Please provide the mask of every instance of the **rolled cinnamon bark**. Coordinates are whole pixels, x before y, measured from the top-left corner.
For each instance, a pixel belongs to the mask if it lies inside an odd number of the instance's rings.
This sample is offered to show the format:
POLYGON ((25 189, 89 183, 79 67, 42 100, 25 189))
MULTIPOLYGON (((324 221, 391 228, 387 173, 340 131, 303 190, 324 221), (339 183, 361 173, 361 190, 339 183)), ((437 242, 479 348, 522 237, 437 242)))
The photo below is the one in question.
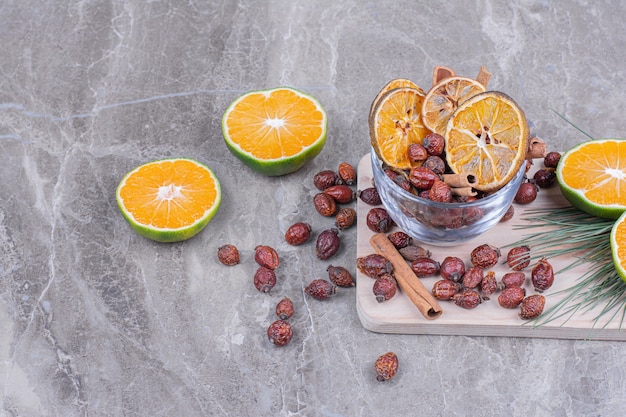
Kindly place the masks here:
POLYGON ((475 196, 478 194, 476 190, 471 187, 461 187, 455 188, 451 187, 451 191, 453 195, 460 196, 475 196))
POLYGON ((445 183, 452 188, 469 187, 473 186, 476 182, 476 179, 474 175, 467 173, 462 173, 460 174, 443 174, 442 178, 445 183))
POLYGON ((452 77, 456 75, 455 71, 450 68, 443 66, 435 66, 433 71, 432 84, 433 86, 442 80, 446 78, 452 77))
POLYGON ((492 74, 488 71, 487 70, 485 66, 481 66, 480 70, 476 78, 476 80, 486 88, 490 79, 492 74))

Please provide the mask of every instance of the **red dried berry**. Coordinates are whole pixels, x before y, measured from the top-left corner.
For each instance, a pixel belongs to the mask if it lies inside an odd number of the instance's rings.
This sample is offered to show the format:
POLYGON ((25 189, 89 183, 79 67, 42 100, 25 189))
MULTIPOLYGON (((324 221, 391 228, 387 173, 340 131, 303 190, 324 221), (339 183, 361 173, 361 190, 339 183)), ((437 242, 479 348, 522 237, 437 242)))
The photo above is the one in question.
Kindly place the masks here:
POLYGON ((477 307, 482 301, 480 294, 476 290, 470 289, 460 291, 451 298, 456 305, 465 309, 472 309, 477 307))
POLYGON ((425 257, 415 259, 411 262, 410 267, 417 277, 425 277, 435 275, 439 273, 440 269, 440 263, 436 261, 431 258, 425 257))
POLYGON ((330 282, 324 279, 314 279, 303 289, 307 294, 318 300, 325 300, 335 295, 337 291, 337 287, 330 282))
POLYGON ((410 192, 412 187, 410 181, 405 173, 400 173, 394 170, 388 168, 383 171, 395 184, 406 191, 410 192))
POLYGON ((360 199, 365 203, 372 206, 376 206, 382 204, 378 190, 374 187, 370 187, 359 191, 357 194, 360 199))
POLYGON ((304 244, 310 238, 312 229, 310 224, 303 222, 295 223, 288 228, 285 234, 285 238, 286 242, 290 245, 296 246, 304 244))
POLYGON ((355 185, 357 178, 357 174, 355 168, 350 164, 346 162, 340 162, 338 169, 338 174, 342 181, 347 185, 355 185))
POLYGON ((274 270, 279 266, 280 262, 279 256, 275 249, 269 246, 265 245, 259 245, 255 247, 255 261, 260 265, 267 268, 274 270))
POLYGON ((290 298, 285 297, 277 303, 275 311, 277 316, 282 320, 286 320, 292 317, 294 313, 294 308, 293 303, 290 298))
POLYGON ((445 144, 445 140, 443 136, 437 133, 432 133, 425 136, 422 140, 422 145, 426 148, 429 155, 438 156, 442 154, 444 150, 445 144))
POLYGON ((237 265, 240 261, 240 256, 237 247, 231 244, 226 244, 219 247, 217 253, 219 261, 223 264, 229 266, 237 265))
POLYGON ((321 260, 325 260, 331 257, 336 254, 339 249, 341 245, 341 241, 338 235, 338 230, 334 228, 322 231, 318 236, 316 243, 316 254, 317 258, 321 260))
POLYGON ((554 168, 544 168, 536 171, 533 177, 533 180, 536 185, 541 188, 548 188, 555 184, 556 180, 556 173, 554 168))
POLYGON ((317 212, 321 215, 325 217, 329 217, 334 216, 337 211, 337 204, 335 200, 328 194, 322 192, 315 195, 313 199, 314 206, 317 212))
POLYGON ((284 346, 288 344, 291 340, 293 335, 293 331, 291 326, 289 322, 282 320, 277 320, 268 326, 267 335, 270 342, 277 346, 284 346))
POLYGON ((498 297, 498 302, 501 307, 509 309, 513 309, 518 307, 524 298, 526 293, 524 288, 518 287, 509 287, 502 290, 498 297))
POLYGON ((442 279, 435 282, 431 291, 434 297, 440 300, 444 301, 451 300, 455 294, 459 292, 461 288, 460 284, 447 279, 442 279))
POLYGON ((528 320, 533 319, 538 317, 542 314, 545 304, 545 297, 539 294, 535 294, 524 298, 520 305, 520 313, 519 315, 521 319, 528 320))
POLYGON ((428 152, 426 148, 422 145, 418 143, 413 143, 409 145, 408 152, 408 158, 411 163, 416 164, 422 163, 424 161, 428 158, 428 152))
POLYGON ((482 280, 480 284, 480 292, 483 299, 488 300, 490 296, 500 289, 500 287, 497 282, 495 272, 490 270, 485 273, 482 280))
POLYGON ((500 222, 505 222, 512 219, 514 215, 515 211, 515 209, 513 205, 510 205, 505 213, 501 219, 500 222))
POLYGON ((523 182, 520 186, 514 198, 515 203, 524 205, 532 202, 537 198, 538 187, 534 183, 530 182, 523 182))
POLYGON ((378 303, 381 303, 390 299, 396 294, 397 290, 397 284, 395 279, 392 275, 388 274, 382 274, 374 283, 373 288, 373 292, 375 296, 378 303))
POLYGON ((394 377, 397 372, 398 368, 398 359, 396 354, 392 352, 387 352, 379 357, 375 362, 374 367, 375 372, 377 381, 381 382, 386 381, 394 377))
POLYGON ((554 273, 553 269, 551 265, 546 258, 541 258, 533 267, 531 273, 531 280, 534 287, 535 291, 542 292, 548 289, 553 285, 554 279, 554 273))
POLYGON ((470 258, 472 265, 486 269, 490 268, 496 265, 500 256, 500 251, 497 247, 487 244, 483 244, 473 249, 470 255, 470 258))
POLYGON ((529 265, 530 261, 530 247, 526 245, 520 245, 522 246, 517 246, 510 249, 507 254, 507 264, 510 268, 514 270, 519 271, 525 268, 529 265))
POLYGON ((357 258, 356 266, 359 271, 368 277, 376 279, 381 275, 385 273, 393 273, 394 268, 390 261, 385 257, 379 254, 370 254, 365 256, 357 258))
POLYGON ((335 224, 338 229, 343 230, 348 228, 355 224, 357 214, 355 210, 349 207, 346 207, 339 210, 335 217, 335 224))
POLYGON ((419 258, 426 257, 430 258, 432 254, 431 251, 420 246, 411 244, 398 250, 402 257, 407 261, 411 262, 419 258))
POLYGON ((402 231, 396 231, 387 235, 387 237, 392 244, 393 244, 396 249, 400 249, 412 245, 413 239, 406 233, 402 231))
POLYGON ((453 197, 451 189, 449 185, 442 181, 437 179, 433 184, 429 191, 429 199, 436 202, 440 202, 447 203, 451 202, 453 197))
POLYGON ((526 279, 526 275, 520 271, 509 272, 504 274, 501 279, 502 284, 505 288, 514 287, 522 287, 526 279))
POLYGON ((428 168, 423 166, 418 166, 416 167, 412 167, 409 174, 409 182, 416 188, 420 190, 430 189, 433 185, 435 181, 439 179, 438 175, 428 168))
POLYGON ((455 282, 459 282, 463 277, 466 271, 465 265, 464 261, 460 258, 455 256, 449 256, 444 258, 440 265, 440 275, 445 279, 451 280, 455 282))
POLYGON ((484 276, 484 271, 482 268, 473 266, 469 268, 465 272, 462 277, 462 284, 464 288, 469 289, 473 289, 478 287, 482 283, 484 276))
POLYGON ((380 207, 376 207, 369 210, 366 216, 366 223, 369 229, 374 232, 379 233, 387 233, 391 228, 394 224, 386 209, 380 207))
POLYGON ((561 157, 561 153, 554 151, 550 151, 552 152, 548 152, 544 158, 544 163, 545 167, 550 168, 556 168, 559 162, 561 157))
POLYGON ((275 286, 277 281, 275 272, 271 269, 267 268, 261 265, 257 270, 254 276, 254 285, 258 291, 263 293, 267 293, 275 286))
POLYGON ((356 198, 356 194, 349 186, 342 184, 334 185, 327 188, 323 191, 325 193, 332 197, 337 203, 342 204, 346 204, 352 201, 356 198))
POLYGON ((344 267, 340 266, 336 266, 330 265, 327 269, 329 280, 333 283, 339 287, 350 287, 355 286, 355 282, 353 277, 351 273, 344 267))
POLYGON ((439 156, 431 155, 424 161, 425 162, 421 165, 430 169, 437 174, 441 175, 445 172, 446 164, 444 160, 439 156))
POLYGON ((338 174, 331 170, 324 170, 319 172, 314 176, 313 181, 316 188, 322 191, 331 186, 337 184, 340 180, 338 174))

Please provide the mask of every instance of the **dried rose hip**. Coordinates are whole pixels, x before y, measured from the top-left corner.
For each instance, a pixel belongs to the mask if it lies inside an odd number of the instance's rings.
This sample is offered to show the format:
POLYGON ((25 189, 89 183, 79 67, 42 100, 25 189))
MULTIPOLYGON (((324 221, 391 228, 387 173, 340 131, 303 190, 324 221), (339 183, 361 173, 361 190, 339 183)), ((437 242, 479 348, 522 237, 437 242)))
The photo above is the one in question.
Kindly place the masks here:
POLYGON ((340 266, 336 266, 330 265, 327 269, 329 280, 333 283, 339 287, 350 287, 355 286, 355 282, 353 277, 351 273, 344 267, 340 266))
POLYGON ((313 179, 314 184, 316 188, 322 191, 331 186, 337 184, 340 180, 338 174, 331 170, 323 170, 316 174, 313 179))
POLYGON ((433 185, 435 181, 439 179, 438 175, 430 169, 426 167, 422 166, 412 167, 409 174, 409 182, 415 187, 420 190, 430 189, 433 185))
POLYGON ((325 300, 335 295, 337 291, 337 287, 330 282, 324 279, 314 279, 304 289, 307 294, 318 300, 325 300))
POLYGON ((483 299, 488 300, 490 296, 500 289, 500 288, 497 282, 496 276, 494 271, 490 270, 485 273, 482 280, 480 284, 480 292, 483 299))
POLYGON ((548 188, 552 186, 556 181, 556 173, 554 168, 543 168, 536 171, 533 177, 533 180, 536 185, 541 188, 548 188))
POLYGON ((385 273, 392 274, 394 269, 393 266, 389 260, 383 256, 379 254, 370 254, 365 256, 357 258, 356 266, 359 271, 368 277, 376 279, 381 275, 385 273))
POLYGON ((317 258, 321 260, 325 260, 331 257, 336 254, 340 247, 341 241, 338 235, 338 230, 334 228, 323 231, 318 235, 316 245, 316 254, 317 258))
POLYGON ((270 342, 277 346, 284 346, 288 344, 291 340, 293 335, 293 331, 291 326, 288 321, 281 320, 277 320, 268 326, 267 335, 270 342))
POLYGON ((378 207, 376 207, 369 210, 366 217, 366 223, 369 229, 377 233, 387 233, 391 228, 394 224, 386 209, 378 207))
POLYGON ((263 266, 260 266, 257 270, 254 276, 254 285, 257 289, 259 291, 263 293, 267 293, 275 286, 277 281, 275 272, 273 270, 263 266))
POLYGON ((447 279, 442 279, 437 281, 433 284, 432 293, 434 297, 440 300, 446 301, 451 300, 453 296, 459 292, 461 288, 461 285, 457 283, 447 279))
POLYGON ((500 256, 500 251, 497 247, 487 244, 483 244, 473 249, 470 255, 470 258, 472 265, 480 267, 484 269, 490 268, 496 265, 500 256))
POLYGON ((374 283, 373 288, 373 292, 376 298, 377 302, 381 303, 390 299, 396 294, 397 290, 397 284, 395 278, 390 274, 382 274, 374 283))
POLYGON ((515 209, 513 205, 510 205, 509 207, 501 219, 500 222, 505 222, 513 218, 515 211, 515 209))
POLYGON ((303 244, 310 238, 312 229, 310 224, 303 222, 295 223, 288 228, 285 234, 285 238, 286 242, 290 245, 297 246, 303 244))
POLYGON ((428 152, 426 148, 422 145, 418 143, 413 143, 409 145, 408 152, 408 158, 411 163, 420 163, 426 160, 428 156, 428 152))
POLYGON ((323 191, 325 193, 332 197, 337 203, 342 204, 346 204, 352 201, 356 198, 356 194, 349 186, 342 184, 334 185, 327 188, 323 191))
POLYGON ((438 156, 443 153, 445 144, 445 140, 443 136, 437 133, 432 133, 422 138, 422 145, 426 148, 429 155, 438 156))
POLYGON ((502 284, 505 288, 514 287, 522 287, 526 279, 526 275, 520 271, 509 272, 504 274, 501 279, 502 284))
POLYGON ((427 249, 426 249, 421 246, 412 244, 405 247, 398 249, 398 250, 401 255, 405 260, 410 262, 423 257, 431 257, 432 253, 427 249))
POLYGON ((219 247, 217 255, 218 255, 218 260, 223 264, 229 266, 237 265, 240 261, 240 256, 237 247, 231 244, 226 244, 219 247))
POLYGON ((548 152, 544 158, 544 163, 545 167, 550 168, 556 168, 560 160, 561 155, 560 153, 555 151, 550 151, 552 152, 548 152))
POLYGON ((429 199, 433 201, 438 202, 448 203, 452 201, 452 192, 450 186, 444 182, 440 180, 436 180, 433 184, 429 191, 429 199))
POLYGON ((365 203, 372 206, 376 206, 382 204, 378 190, 374 187, 369 187, 361 190, 357 193, 358 197, 365 203))
POLYGON ((345 185, 353 185, 356 183, 357 175, 355 168, 350 164, 346 162, 339 163, 338 172, 339 176, 345 185))
POLYGON ((280 264, 280 260, 278 254, 275 249, 269 246, 265 245, 259 245, 255 247, 255 261, 260 265, 273 270, 277 268, 280 264))
POLYGON ((425 162, 421 165, 430 169, 437 174, 441 175, 445 172, 446 164, 444 160, 439 156, 431 155, 424 161, 425 162))
POLYGON ((398 359, 396 354, 392 352, 387 352, 379 357, 375 362, 374 367, 375 372, 377 381, 381 382, 386 381, 394 377, 398 369, 398 359))
POLYGON ((507 254, 507 264, 510 268, 514 270, 519 271, 525 268, 529 265, 530 261, 530 247, 526 245, 522 245, 511 248, 507 254))
POLYGON ((394 170, 388 168, 383 171, 395 184, 406 191, 410 192, 412 187, 407 175, 404 173, 400 173, 394 170))
POLYGON ((322 192, 315 195, 313 199, 314 206, 319 214, 325 217, 329 217, 334 216, 337 210, 337 204, 335 200, 328 194, 322 192))
POLYGON ((402 231, 397 231, 388 234, 387 237, 392 244, 393 244, 396 249, 400 249, 408 246, 412 244, 413 240, 408 234, 402 231))
POLYGON ((357 213, 353 208, 348 207, 344 207, 338 211, 335 217, 335 224, 338 229, 342 230, 346 229, 350 227, 355 224, 357 213))
POLYGON ((465 272, 462 277, 462 284, 464 288, 469 289, 473 289, 478 287, 482 283, 484 276, 484 271, 482 268, 473 266, 473 267, 468 268, 465 272))
POLYGON ((520 204, 528 204, 532 202, 536 199, 538 190, 536 189, 538 188, 534 183, 530 182, 523 182, 520 186, 514 198, 514 202, 520 204))
POLYGON ((286 320, 293 316, 294 312, 294 307, 292 302, 290 298, 285 297, 277 303, 275 311, 277 316, 282 320, 286 320))
POLYGON ((463 260, 458 257, 454 256, 448 256, 443 259, 440 265, 440 275, 445 279, 449 279, 455 282, 459 282, 463 277, 466 271, 465 264, 463 260))
POLYGON ((524 298, 520 305, 520 318, 527 320, 533 319, 538 317, 542 314, 545 304, 545 297, 539 294, 535 294, 524 298))
POLYGON ((520 287, 509 287, 502 290, 498 297, 498 302, 501 307, 509 309, 517 308, 520 304, 525 296, 525 289, 520 287))
POLYGON ((535 291, 539 292, 543 292, 551 287, 554 281, 554 274, 553 269, 551 265, 546 258, 541 258, 533 267, 531 273, 531 280, 534 287, 535 291))
POLYGON ((476 290, 470 289, 466 289, 459 292, 452 297, 453 302, 458 306, 467 309, 472 309, 477 307, 482 301, 480 294, 476 290))
POLYGON ((419 277, 425 277, 435 275, 439 273, 440 269, 440 263, 436 261, 431 258, 425 257, 414 259, 410 264, 410 266, 415 275, 419 277))

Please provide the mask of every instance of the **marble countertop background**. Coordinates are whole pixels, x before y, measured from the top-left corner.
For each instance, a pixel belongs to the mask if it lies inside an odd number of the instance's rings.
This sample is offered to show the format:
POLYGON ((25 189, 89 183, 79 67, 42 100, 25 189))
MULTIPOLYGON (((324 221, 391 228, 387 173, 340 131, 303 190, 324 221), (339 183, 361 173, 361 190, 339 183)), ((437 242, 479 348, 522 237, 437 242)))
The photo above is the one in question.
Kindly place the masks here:
MULTIPOLYGON (((294 248, 283 243, 283 233, 294 221, 307 220, 319 231, 331 222, 314 212, 312 176, 321 169, 334 169, 342 160, 355 164, 370 150, 366 118, 372 98, 387 81, 400 76, 428 86, 434 65, 450 65, 460 74, 474 76, 483 64, 492 72, 491 87, 508 93, 524 108, 536 133, 556 149, 565 149, 591 137, 624 137, 626 4, 614 1, 483 0, 479 1, 231 1, 114 0, 84 1, 23 0, 0 3, 0 349, 0 415, 9 417, 62 416, 423 416, 621 416, 626 408, 626 344, 619 342, 520 338, 375 334, 363 328, 357 315, 354 291, 347 290, 325 303, 304 296, 303 284, 324 274, 328 263, 316 260, 313 245, 294 248), (317 97, 329 114, 328 144, 317 158, 295 174, 267 179, 250 171, 228 152, 221 135, 220 119, 228 104, 243 92, 282 85, 294 86, 317 97), (116 208, 114 190, 125 172, 151 159, 190 156, 208 164, 221 179, 224 196, 219 213, 201 234, 182 244, 156 244, 133 233, 116 208), (278 284, 272 295, 259 294, 252 284, 254 247, 260 243, 275 246, 282 257, 278 284), (294 339, 286 348, 273 347, 264 336, 276 302, 286 294, 295 302, 294 339), (390 349, 398 354, 401 366, 395 378, 383 384, 375 381, 373 360, 390 349), (242 264, 227 269, 216 261, 216 249, 226 242, 240 247, 242 264), (558 113, 577 125, 585 134, 562 119, 558 113)), ((355 268, 356 230, 343 233, 343 248, 331 263, 355 268)))

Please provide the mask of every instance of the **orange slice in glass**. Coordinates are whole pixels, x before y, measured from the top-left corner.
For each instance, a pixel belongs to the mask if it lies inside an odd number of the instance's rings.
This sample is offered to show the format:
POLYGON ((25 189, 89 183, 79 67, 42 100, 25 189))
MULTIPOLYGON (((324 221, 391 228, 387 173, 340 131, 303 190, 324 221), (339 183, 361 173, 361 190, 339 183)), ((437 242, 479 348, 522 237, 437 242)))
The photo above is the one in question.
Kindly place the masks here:
POLYGON ((409 87, 414 89, 420 91, 422 95, 425 95, 424 91, 418 86, 413 82, 407 79, 403 78, 397 78, 388 82, 379 92, 373 101, 370 108, 370 117, 372 117, 373 112, 376 106, 384 94, 393 89, 404 87, 409 87))
POLYGON ((508 183, 516 174, 525 160, 529 141, 529 128, 524 112, 514 100, 505 94, 497 91, 489 91, 474 96, 463 102, 458 108, 448 122, 444 136, 446 143, 445 151, 448 164, 455 173, 472 174, 477 180, 474 188, 487 192, 496 191, 508 183))

